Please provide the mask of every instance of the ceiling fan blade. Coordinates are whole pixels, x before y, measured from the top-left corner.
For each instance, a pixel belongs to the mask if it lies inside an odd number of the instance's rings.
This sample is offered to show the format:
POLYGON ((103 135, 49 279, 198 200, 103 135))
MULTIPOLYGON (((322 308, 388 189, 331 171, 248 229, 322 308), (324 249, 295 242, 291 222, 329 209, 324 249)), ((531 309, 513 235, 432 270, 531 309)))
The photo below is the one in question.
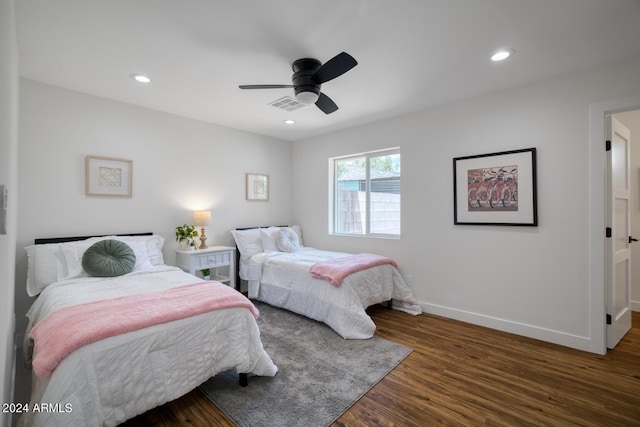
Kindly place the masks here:
POLYGON ((267 84, 263 84, 261 85, 239 85, 240 90, 241 89, 268 89, 287 88, 292 88, 295 86, 291 85, 287 85, 267 84))
POLYGON ((331 80, 347 72, 358 64, 356 60, 350 55, 345 52, 342 52, 331 59, 324 64, 316 71, 312 77, 312 80, 319 84, 321 84, 331 80))
POLYGON ((338 110, 338 107, 333 100, 323 93, 320 93, 318 99, 315 104, 318 108, 326 114, 330 114, 338 110))

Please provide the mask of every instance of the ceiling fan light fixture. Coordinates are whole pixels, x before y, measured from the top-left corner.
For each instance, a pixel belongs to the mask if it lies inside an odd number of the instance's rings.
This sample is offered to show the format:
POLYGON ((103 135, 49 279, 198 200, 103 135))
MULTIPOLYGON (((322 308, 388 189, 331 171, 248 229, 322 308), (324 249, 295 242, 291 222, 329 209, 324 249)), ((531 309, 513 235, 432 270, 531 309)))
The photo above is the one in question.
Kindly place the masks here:
MULTIPOLYGON (((350 55, 345 52, 342 52, 323 64, 319 60, 311 58, 302 58, 293 62, 292 67, 293 72, 291 85, 273 84, 239 85, 239 89, 270 89, 293 88, 297 106, 303 106, 313 104, 319 109, 326 114, 330 114, 338 110, 338 106, 325 94, 321 92, 321 85, 342 75, 357 65, 357 61, 350 55)), ((280 106, 278 101, 268 104, 290 111, 292 110, 280 106)))
POLYGON ((312 91, 302 91, 295 94, 296 100, 301 103, 306 105, 313 104, 318 100, 319 96, 319 94, 312 91))

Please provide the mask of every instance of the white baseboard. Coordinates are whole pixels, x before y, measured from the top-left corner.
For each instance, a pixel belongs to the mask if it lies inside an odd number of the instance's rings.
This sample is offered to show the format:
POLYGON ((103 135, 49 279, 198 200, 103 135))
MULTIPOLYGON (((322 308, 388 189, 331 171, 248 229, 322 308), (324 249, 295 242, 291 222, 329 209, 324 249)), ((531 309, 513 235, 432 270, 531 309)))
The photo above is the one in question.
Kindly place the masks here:
POLYGON ((545 328, 506 320, 480 314, 428 303, 420 303, 424 312, 465 322, 477 325, 532 338, 584 351, 593 352, 592 347, 591 339, 588 337, 579 336, 545 328))
POLYGON ((640 312, 640 301, 631 301, 631 307, 632 311, 639 312, 640 312))

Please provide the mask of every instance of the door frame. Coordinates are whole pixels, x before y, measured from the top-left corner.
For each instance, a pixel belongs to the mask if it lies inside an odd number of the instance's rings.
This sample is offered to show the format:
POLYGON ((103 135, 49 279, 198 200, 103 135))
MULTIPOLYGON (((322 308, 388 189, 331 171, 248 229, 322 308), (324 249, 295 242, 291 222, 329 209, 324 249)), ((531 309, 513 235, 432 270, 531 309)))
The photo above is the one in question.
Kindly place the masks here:
POLYGON ((592 104, 589 107, 589 258, 590 320, 590 350, 595 353, 606 354, 606 288, 605 251, 606 245, 605 238, 606 216, 606 153, 605 149, 606 129, 606 115, 640 109, 640 96, 592 104))

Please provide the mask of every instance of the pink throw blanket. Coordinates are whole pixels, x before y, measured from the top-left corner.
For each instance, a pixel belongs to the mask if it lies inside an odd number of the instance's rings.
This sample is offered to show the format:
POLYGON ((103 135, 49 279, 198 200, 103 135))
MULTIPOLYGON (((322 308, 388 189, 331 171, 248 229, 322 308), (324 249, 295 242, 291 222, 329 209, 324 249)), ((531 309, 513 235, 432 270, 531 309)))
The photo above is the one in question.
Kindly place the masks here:
POLYGON ((330 281, 333 286, 340 286, 343 280, 350 274, 376 266, 385 264, 389 264, 397 268, 396 262, 387 257, 374 254, 363 253, 359 254, 333 259, 317 263, 311 266, 310 272, 314 278, 326 280, 330 281))
POLYGON ((34 357, 32 365, 35 374, 41 377, 49 377, 61 361, 72 352, 83 346, 105 338, 188 317, 219 309, 234 307, 248 308, 256 319, 259 315, 259 311, 246 297, 228 286, 218 282, 211 281, 193 284, 155 292, 92 302, 63 308, 51 314, 41 321, 32 329, 30 336, 34 341, 34 357))

